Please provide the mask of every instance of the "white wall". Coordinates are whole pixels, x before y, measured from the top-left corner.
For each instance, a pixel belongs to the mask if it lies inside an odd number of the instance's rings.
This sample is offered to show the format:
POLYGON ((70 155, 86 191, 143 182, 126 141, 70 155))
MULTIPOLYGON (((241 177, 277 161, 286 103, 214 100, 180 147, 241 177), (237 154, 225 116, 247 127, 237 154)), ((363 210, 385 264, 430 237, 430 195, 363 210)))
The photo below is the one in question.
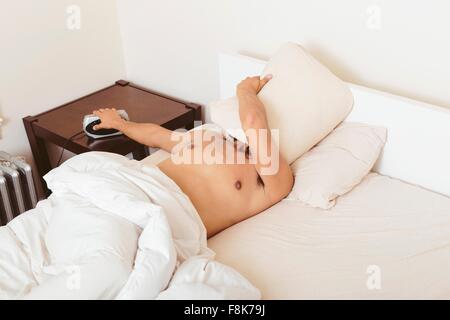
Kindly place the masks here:
POLYGON ((246 53, 261 58, 267 58, 284 42, 288 40, 301 43, 326 65, 344 80, 443 106, 450 107, 450 42, 448 42, 450 2, 443 0, 426 1, 388 0, 347 0, 343 1, 321 0, 310 1, 302 0, 192 0, 188 1, 176 0, 117 0, 119 17, 128 79, 154 89, 196 102, 206 103, 218 96, 218 75, 216 57, 218 51, 246 53))
POLYGON ((12 1, 0 0, 0 117, 5 118, 5 123, 0 129, 0 150, 6 150, 17 155, 24 155, 31 161, 29 147, 22 121, 23 116, 33 115, 104 87, 125 76, 121 43, 114 0, 42 0, 12 1), (77 30, 68 30, 66 21, 69 16, 66 12, 68 5, 78 5, 81 10, 81 28, 77 30))

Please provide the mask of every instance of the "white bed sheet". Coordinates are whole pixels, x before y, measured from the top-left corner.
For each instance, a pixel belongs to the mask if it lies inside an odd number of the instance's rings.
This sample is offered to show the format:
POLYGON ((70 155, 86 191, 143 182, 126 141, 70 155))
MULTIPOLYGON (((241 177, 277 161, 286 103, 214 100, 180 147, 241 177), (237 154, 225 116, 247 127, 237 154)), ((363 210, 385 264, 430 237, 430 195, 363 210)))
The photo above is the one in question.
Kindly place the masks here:
POLYGON ((338 198, 336 206, 330 210, 314 209, 294 200, 284 200, 260 214, 229 228, 210 239, 207 245, 217 253, 217 260, 236 269, 261 290, 263 299, 370 299, 423 298, 450 299, 450 198, 376 173, 371 173, 351 192, 338 198))

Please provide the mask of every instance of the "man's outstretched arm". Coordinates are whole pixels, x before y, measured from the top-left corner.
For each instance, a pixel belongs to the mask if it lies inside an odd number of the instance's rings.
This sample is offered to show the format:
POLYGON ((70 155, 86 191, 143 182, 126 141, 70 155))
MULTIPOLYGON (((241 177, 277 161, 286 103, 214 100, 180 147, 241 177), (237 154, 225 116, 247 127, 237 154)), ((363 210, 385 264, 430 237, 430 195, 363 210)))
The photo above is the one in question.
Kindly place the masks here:
POLYGON ((156 124, 148 123, 136 123, 122 119, 114 108, 106 108, 93 111, 93 114, 99 117, 101 121, 100 125, 95 125, 94 130, 105 128, 106 129, 115 129, 120 131, 133 140, 150 147, 159 148, 171 152, 174 146, 182 140, 171 139, 172 135, 183 135, 183 133, 175 132, 164 128, 156 124))

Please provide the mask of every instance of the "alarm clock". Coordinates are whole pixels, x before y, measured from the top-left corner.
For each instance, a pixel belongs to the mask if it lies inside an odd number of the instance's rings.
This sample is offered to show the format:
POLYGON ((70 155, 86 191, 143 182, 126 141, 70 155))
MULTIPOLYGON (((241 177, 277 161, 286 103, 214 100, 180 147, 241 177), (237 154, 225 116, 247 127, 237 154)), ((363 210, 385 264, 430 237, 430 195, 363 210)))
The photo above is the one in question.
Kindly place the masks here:
MULTIPOLYGON (((115 129, 103 129, 94 130, 94 126, 95 126, 101 123, 101 119, 96 115, 90 114, 84 116, 83 121, 83 129, 86 135, 91 138, 94 139, 122 135, 123 133, 115 129)), ((129 121, 129 117, 125 110, 121 109, 116 111, 121 118, 125 119, 125 120, 129 121)))

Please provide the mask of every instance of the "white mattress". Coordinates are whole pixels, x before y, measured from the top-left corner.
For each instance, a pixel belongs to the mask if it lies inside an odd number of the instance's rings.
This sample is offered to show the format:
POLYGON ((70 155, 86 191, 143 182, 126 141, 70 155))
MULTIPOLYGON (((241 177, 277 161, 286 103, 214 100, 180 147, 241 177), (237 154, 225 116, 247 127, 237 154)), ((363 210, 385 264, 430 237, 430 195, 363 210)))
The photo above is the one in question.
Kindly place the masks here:
POLYGON ((338 199, 336 206, 329 211, 307 207, 298 201, 284 200, 260 214, 227 229, 209 240, 209 245, 217 254, 217 260, 233 267, 240 272, 261 290, 264 299, 337 299, 450 298, 450 198, 372 172, 354 190, 338 199))

